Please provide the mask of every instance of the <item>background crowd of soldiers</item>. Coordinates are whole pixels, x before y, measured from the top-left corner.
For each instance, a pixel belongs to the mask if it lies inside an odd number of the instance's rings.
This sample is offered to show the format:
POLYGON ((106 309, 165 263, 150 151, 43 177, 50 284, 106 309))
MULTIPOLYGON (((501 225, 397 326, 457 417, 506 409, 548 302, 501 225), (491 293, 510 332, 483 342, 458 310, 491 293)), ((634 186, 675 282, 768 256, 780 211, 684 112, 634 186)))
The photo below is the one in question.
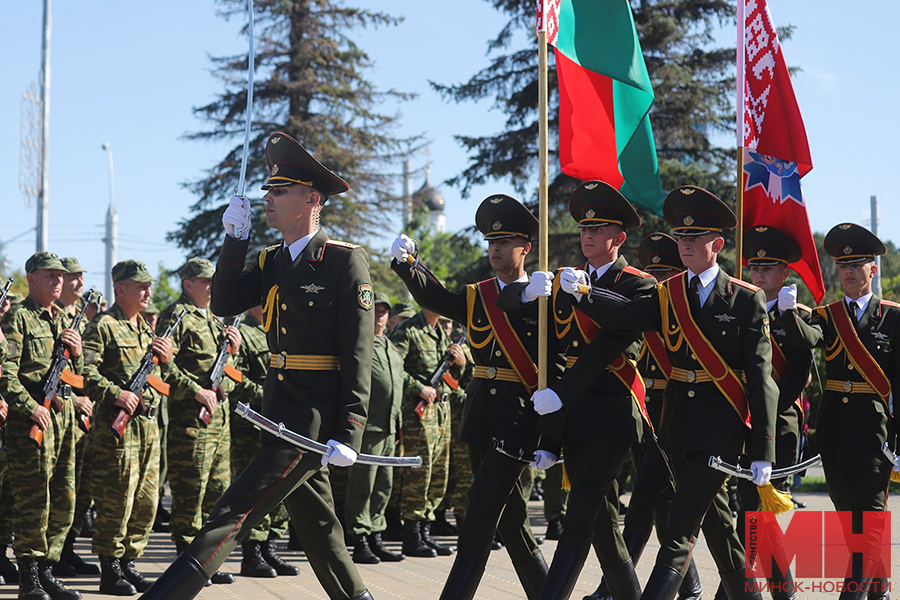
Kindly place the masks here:
MULTIPOLYGON (((143 262, 122 261, 111 270, 116 294, 111 305, 83 290, 83 270, 78 260, 40 251, 27 261, 28 296, 7 298, 2 306, 0 405, 4 444, 0 458, 2 494, 0 520, 0 583, 19 584, 19 598, 57 600, 81 597, 56 578, 99 573, 101 593, 132 596, 151 587, 136 565, 153 530, 169 532, 179 554, 187 548, 221 495, 259 449, 258 431, 228 410, 240 401, 261 412, 264 383, 272 357, 267 347, 262 308, 249 309, 240 320, 223 322, 209 310, 214 265, 205 259, 191 258, 179 271, 182 295, 158 315, 151 302, 152 279, 143 262), (87 519, 100 569, 75 554, 74 541, 87 519), (167 481, 172 494, 170 513, 161 507, 167 481), (6 557, 11 545, 17 566, 6 557), (141 368, 149 375, 134 383, 141 368)), ((661 421, 664 389, 687 398, 718 393, 700 367, 679 369, 677 351, 653 315, 640 313, 642 298, 659 308, 657 284, 686 270, 678 247, 710 236, 713 266, 722 230, 734 227, 734 216, 718 199, 698 188, 679 188, 667 200, 666 215, 679 241, 660 231, 645 237, 640 250, 641 272, 617 254, 627 231, 640 223, 631 206, 610 186, 590 181, 573 194, 569 210, 581 231, 585 265, 518 279, 503 286, 496 303, 512 316, 540 296, 551 296, 552 331, 560 369, 550 388, 530 398, 539 415, 567 414, 556 441, 564 445, 571 500, 564 489, 559 444, 520 448, 511 490, 524 502, 530 493, 536 469, 545 477, 547 538, 561 540, 550 570, 534 549, 528 571, 517 568, 528 598, 568 598, 592 543, 606 576, 592 598, 640 598, 634 567, 655 525, 663 546, 644 596, 699 598, 699 580, 689 555, 699 529, 669 523, 713 511, 724 527, 705 527, 729 598, 760 596, 744 589, 743 552, 721 476, 695 468, 679 443, 661 421), (620 479, 627 462, 635 464, 634 493, 623 531, 618 530, 620 479), (607 329, 647 331, 645 338, 608 332, 600 351, 585 314, 607 329), (625 311, 610 298, 591 298, 591 289, 606 289, 633 300, 625 311), (634 367, 640 385, 625 384, 615 359, 634 367), (693 496, 679 505, 677 492, 688 477, 693 496), (661 429, 669 456, 659 450, 652 431, 661 429)), ((452 555, 455 548, 435 541, 431 535, 455 535, 467 518, 467 493, 485 457, 470 457, 473 444, 459 442, 467 389, 474 379, 492 382, 513 369, 488 367, 475 360, 467 338, 473 314, 457 313, 423 270, 404 272, 414 247, 397 238, 394 267, 424 307, 420 311, 375 292, 371 399, 360 453, 380 455, 421 455, 424 467, 410 471, 361 465, 332 473, 335 500, 355 562, 365 564, 452 555), (402 542, 400 554, 386 549, 384 540, 402 542)), ((781 287, 799 251, 786 234, 763 226, 745 233, 745 257, 757 288, 715 273, 691 281, 691 308, 697 320, 717 321, 723 337, 713 343, 726 360, 739 354, 754 423, 752 451, 744 448, 739 421, 723 426, 734 406, 703 409, 708 417, 673 410, 669 418, 687 419, 712 442, 722 433, 718 451, 751 461, 756 485, 768 482, 771 470, 797 462, 805 413, 800 398, 812 365, 811 347, 827 344, 831 351, 823 410, 832 412, 821 449, 834 505, 841 510, 883 510, 889 470, 860 437, 850 444, 841 429, 854 423, 833 413, 847 409, 848 397, 882 406, 875 384, 853 372, 858 358, 834 353, 834 326, 823 308, 812 311, 796 303, 796 290, 781 287), (735 296, 702 317, 704 304, 735 296), (759 308, 758 323, 745 316, 759 308)), ((281 504, 242 541, 242 577, 296 576, 299 570, 278 557, 275 543, 289 531, 288 513, 281 504)), ((844 224, 830 231, 825 247, 840 266, 865 272, 844 282, 848 297, 864 288, 874 256, 885 251, 880 241, 858 225, 844 224)), ((863 294, 864 306, 848 306, 854 327, 875 332, 863 341, 890 380, 897 364, 890 347, 897 305, 863 294)), ((513 198, 486 199, 475 221, 488 240, 530 238, 534 230, 513 198)), ((473 594, 480 575, 462 554, 456 559, 445 594, 458 570, 461 598, 473 594)), ((894 424, 886 405, 878 424, 854 433, 892 441, 894 424)), ((773 598, 793 598, 790 572, 774 572, 773 598)), ((742 508, 756 509, 756 486, 741 482, 742 508)), ((216 571, 211 583, 231 583, 234 576, 216 571)), ((685 360, 704 362, 684 347, 685 360)), ((487 527, 492 547, 502 546, 487 527)), ((520 318, 531 328, 533 315, 520 318)))

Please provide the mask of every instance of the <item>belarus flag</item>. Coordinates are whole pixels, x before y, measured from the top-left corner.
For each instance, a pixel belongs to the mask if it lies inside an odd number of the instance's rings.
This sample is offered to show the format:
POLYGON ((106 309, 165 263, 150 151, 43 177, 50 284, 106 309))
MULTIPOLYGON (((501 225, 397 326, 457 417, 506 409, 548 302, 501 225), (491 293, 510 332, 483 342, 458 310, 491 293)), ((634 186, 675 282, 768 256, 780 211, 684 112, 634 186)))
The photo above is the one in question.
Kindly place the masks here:
POLYGON ((654 140, 649 118, 654 95, 639 43, 629 2, 625 0, 538 0, 538 28, 546 26, 547 42, 555 48, 560 100, 559 115, 559 153, 562 172, 582 180, 598 179, 611 184, 632 202, 660 215, 664 196, 661 186, 654 140), (548 14, 543 16, 544 4, 548 14))

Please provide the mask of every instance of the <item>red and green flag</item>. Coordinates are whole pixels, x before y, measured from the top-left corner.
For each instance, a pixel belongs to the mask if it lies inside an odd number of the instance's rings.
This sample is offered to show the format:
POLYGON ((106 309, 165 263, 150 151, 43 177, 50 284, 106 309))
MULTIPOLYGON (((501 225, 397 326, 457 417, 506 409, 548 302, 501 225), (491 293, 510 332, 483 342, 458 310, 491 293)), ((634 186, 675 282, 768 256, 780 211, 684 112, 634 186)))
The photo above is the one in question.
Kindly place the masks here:
POLYGON ((538 0, 538 28, 546 27, 547 40, 555 49, 560 101, 559 114, 559 151, 561 170, 572 177, 584 180, 597 179, 614 186, 633 203, 660 214, 665 194, 662 189, 649 113, 654 101, 654 95, 642 53, 628 0, 538 0))

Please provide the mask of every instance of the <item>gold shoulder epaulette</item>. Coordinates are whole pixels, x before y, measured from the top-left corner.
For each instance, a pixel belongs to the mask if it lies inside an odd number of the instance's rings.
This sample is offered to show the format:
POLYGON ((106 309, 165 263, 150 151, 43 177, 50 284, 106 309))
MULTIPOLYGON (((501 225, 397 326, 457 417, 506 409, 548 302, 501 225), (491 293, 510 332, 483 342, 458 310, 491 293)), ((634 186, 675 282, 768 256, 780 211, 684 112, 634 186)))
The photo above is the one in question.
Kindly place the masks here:
POLYGON ((813 309, 801 303, 797 303, 796 306, 797 308, 807 312, 808 313, 812 313, 813 309))
POLYGON ((326 245, 327 244, 349 249, 359 248, 359 245, 343 241, 330 239, 326 241, 326 245))
POLYGON ((755 292, 760 290, 760 288, 752 284, 747 282, 740 279, 734 278, 733 277, 729 279, 733 284, 738 285, 745 288, 755 292))
POLYGON ((259 253, 258 258, 258 264, 260 269, 264 268, 265 261, 268 253, 277 250, 281 244, 275 244, 262 249, 259 253))
POLYGON ((647 278, 652 276, 645 272, 630 265, 626 265, 623 271, 632 275, 635 275, 642 278, 647 278))

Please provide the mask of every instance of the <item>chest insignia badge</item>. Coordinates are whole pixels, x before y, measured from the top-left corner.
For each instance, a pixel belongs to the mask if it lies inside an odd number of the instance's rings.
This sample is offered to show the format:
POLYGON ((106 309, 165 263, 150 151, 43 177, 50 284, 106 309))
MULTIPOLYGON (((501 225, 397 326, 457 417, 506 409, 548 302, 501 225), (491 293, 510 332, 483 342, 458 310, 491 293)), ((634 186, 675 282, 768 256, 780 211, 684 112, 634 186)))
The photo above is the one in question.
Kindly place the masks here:
POLYGON ((325 289, 325 288, 314 283, 300 286, 305 292, 309 293, 316 294, 325 289))
POLYGON ((772 333, 777 336, 786 336, 786 331, 783 329, 774 329, 776 330, 772 330, 772 333))
POLYGON ((737 318, 736 317, 731 315, 725 314, 721 314, 719 315, 715 315, 715 318, 720 322, 729 322, 733 321, 737 318))
POLYGON ((878 331, 871 331, 872 334, 877 340, 882 341, 886 340, 890 337, 889 336, 878 331))
POLYGON ((538 324, 538 320, 528 317, 523 317, 522 319, 526 324, 534 326, 538 324))

